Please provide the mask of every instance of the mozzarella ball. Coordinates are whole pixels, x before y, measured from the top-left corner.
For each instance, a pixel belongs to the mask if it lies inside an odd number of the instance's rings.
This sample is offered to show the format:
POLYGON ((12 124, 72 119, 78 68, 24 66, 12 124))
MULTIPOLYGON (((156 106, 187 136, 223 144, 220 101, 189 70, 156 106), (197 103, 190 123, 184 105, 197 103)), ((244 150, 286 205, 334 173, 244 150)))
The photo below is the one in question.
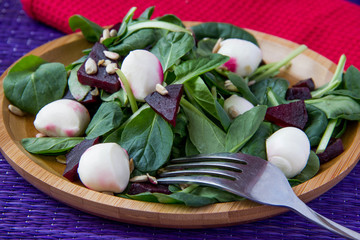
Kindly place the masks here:
POLYGON ((235 94, 225 100, 224 103, 224 108, 225 112, 229 115, 229 117, 233 119, 254 107, 253 104, 246 99, 235 94))
POLYGON ((119 193, 125 190, 128 184, 130 176, 129 157, 126 151, 119 145, 115 143, 100 143, 92 146, 85 151, 82 155, 79 162, 78 169, 79 178, 84 185, 89 188, 96 191, 103 191, 119 193))
POLYGON ((134 96, 136 100, 143 102, 145 97, 156 90, 156 84, 162 84, 163 80, 163 71, 162 66, 160 62, 156 56, 152 53, 146 50, 134 50, 129 53, 124 60, 121 66, 121 70, 124 74, 128 81, 134 96))
POLYGON ((220 42, 220 47, 217 53, 230 57, 230 59, 222 66, 232 72, 233 72, 242 77, 247 76, 253 73, 258 67, 262 60, 262 52, 260 48, 252 42, 241 39, 230 38, 220 42))
POLYGON ((44 106, 37 114, 34 123, 35 128, 41 133, 47 136, 54 137, 74 137, 83 135, 90 121, 90 116, 88 110, 80 103, 74 100, 66 99, 61 99, 50 103, 44 106))
POLYGON ((303 131, 298 128, 292 127, 285 127, 280 129, 271 135, 266 141, 266 147, 267 157, 268 161, 280 168, 287 178, 291 178, 299 174, 303 170, 307 163, 310 153, 310 144, 309 140, 307 136, 303 131))

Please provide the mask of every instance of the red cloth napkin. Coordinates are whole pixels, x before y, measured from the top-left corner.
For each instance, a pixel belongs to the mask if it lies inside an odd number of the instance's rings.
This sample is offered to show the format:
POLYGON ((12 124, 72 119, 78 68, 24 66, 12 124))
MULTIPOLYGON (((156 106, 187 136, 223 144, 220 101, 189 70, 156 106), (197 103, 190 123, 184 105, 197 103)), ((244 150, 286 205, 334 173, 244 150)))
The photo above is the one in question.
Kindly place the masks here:
POLYGON ((21 0, 25 11, 31 17, 69 34, 71 30, 68 25, 68 18, 74 14, 80 14, 103 26, 110 25, 120 21, 132 6, 136 6, 135 18, 149 6, 155 6, 154 18, 165 14, 174 14, 184 21, 214 21, 231 23, 239 26, 264 32, 290 40, 300 44, 305 44, 311 49, 323 55, 336 63, 343 52, 347 57, 346 66, 353 65, 360 69, 360 6, 344 0, 260 0, 253 1, 239 0, 218 1, 214 0, 201 1, 189 0, 151 0, 145 1, 137 0, 133 1, 107 0, 21 0))

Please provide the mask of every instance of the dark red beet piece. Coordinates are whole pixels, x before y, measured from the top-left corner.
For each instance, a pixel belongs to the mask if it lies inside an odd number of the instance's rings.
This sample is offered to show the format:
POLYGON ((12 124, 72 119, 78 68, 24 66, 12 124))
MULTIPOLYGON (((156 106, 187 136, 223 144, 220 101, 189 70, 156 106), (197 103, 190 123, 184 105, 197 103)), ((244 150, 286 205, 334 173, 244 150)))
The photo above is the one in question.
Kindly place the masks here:
POLYGON ((289 88, 286 93, 286 99, 289 100, 299 99, 302 100, 311 99, 312 96, 311 95, 309 88, 305 87, 291 87, 293 88, 289 88))
MULTIPOLYGON (((85 105, 97 102, 99 101, 99 97, 93 95, 89 92, 85 97, 84 99, 79 102, 85 105)), ((65 99, 76 100, 71 93, 69 89, 62 98, 65 99)))
POLYGON ((296 127, 302 129, 304 128, 306 123, 307 123, 308 117, 304 101, 303 100, 299 100, 299 101, 292 102, 287 104, 282 104, 277 106, 271 107, 268 108, 265 116, 265 120, 272 122, 279 126, 284 127, 293 126, 291 127, 296 127))
POLYGON ((176 118, 179 107, 180 100, 182 96, 183 90, 183 85, 181 84, 172 84, 174 85, 169 85, 165 88, 168 90, 168 94, 164 95, 162 95, 156 91, 152 93, 145 97, 145 101, 149 104, 152 109, 161 116, 172 125, 175 126, 176 124, 176 118))
POLYGON ((76 181, 78 179, 78 175, 77 171, 81 155, 90 147, 93 145, 97 144, 99 141, 99 136, 98 138, 92 139, 86 139, 84 140, 80 143, 75 146, 70 152, 66 154, 66 167, 63 176, 72 182, 76 181))
POLYGON ((333 159, 342 153, 344 150, 343 144, 341 139, 340 138, 335 140, 330 141, 324 152, 317 154, 321 164, 322 164, 329 161, 333 159))
POLYGON ((309 79, 305 79, 298 82, 294 85, 291 87, 304 87, 309 88, 310 91, 313 91, 315 89, 315 85, 313 79, 311 78, 307 78, 309 79))
MULTIPOLYGON (((96 74, 89 75, 85 71, 85 66, 86 60, 81 66, 77 73, 79 82, 85 85, 87 85, 105 90, 106 92, 113 93, 120 89, 120 82, 118 79, 117 74, 107 74, 105 66, 98 66, 98 70, 96 74)), ((107 58, 103 52, 108 49, 102 44, 96 42, 93 47, 88 57, 93 59, 97 64, 99 60, 109 60, 113 63, 117 63, 117 62, 107 58)))
POLYGON ((168 188, 168 185, 159 184, 143 183, 132 183, 127 193, 131 195, 135 195, 140 193, 149 192, 154 193, 154 192, 158 193, 169 194, 171 193, 168 188))

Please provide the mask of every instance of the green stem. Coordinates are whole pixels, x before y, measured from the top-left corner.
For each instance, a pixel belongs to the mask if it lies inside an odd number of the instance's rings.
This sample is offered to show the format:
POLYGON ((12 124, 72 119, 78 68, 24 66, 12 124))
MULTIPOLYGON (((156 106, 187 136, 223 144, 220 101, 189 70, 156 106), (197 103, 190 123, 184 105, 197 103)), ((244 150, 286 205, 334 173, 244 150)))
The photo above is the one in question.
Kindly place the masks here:
POLYGON ((328 124, 322 137, 318 146, 316 150, 316 154, 324 152, 330 140, 337 123, 337 119, 331 119, 328 124))
POLYGON ((194 184, 192 184, 183 190, 181 191, 185 193, 190 193, 191 192, 199 186, 200 185, 194 184))
POLYGON ((336 88, 340 85, 342 80, 342 76, 344 69, 346 60, 346 56, 343 54, 340 58, 336 69, 334 74, 330 82, 328 83, 323 87, 316 90, 312 92, 311 93, 312 98, 319 98, 323 96, 326 93, 336 88))
POLYGON ((147 20, 149 21, 145 21, 133 24, 133 25, 128 26, 128 34, 130 34, 141 29, 148 28, 158 28, 167 30, 175 32, 184 32, 192 35, 192 32, 180 26, 162 21, 152 20, 147 20))
POLYGON ((276 106, 280 105, 280 103, 277 99, 276 96, 271 88, 267 88, 267 97, 269 102, 270 102, 272 106, 276 106))
POLYGON ((133 114, 134 113, 138 110, 138 108, 135 97, 134 96, 129 83, 126 77, 120 69, 117 69, 116 72, 120 79, 124 87, 128 97, 133 114))
POLYGON ((262 73, 250 80, 257 81, 262 80, 272 76, 279 71, 280 68, 287 64, 294 58, 300 54, 307 49, 307 47, 306 45, 302 45, 300 46, 289 54, 286 58, 274 64, 269 68, 268 68, 262 73))

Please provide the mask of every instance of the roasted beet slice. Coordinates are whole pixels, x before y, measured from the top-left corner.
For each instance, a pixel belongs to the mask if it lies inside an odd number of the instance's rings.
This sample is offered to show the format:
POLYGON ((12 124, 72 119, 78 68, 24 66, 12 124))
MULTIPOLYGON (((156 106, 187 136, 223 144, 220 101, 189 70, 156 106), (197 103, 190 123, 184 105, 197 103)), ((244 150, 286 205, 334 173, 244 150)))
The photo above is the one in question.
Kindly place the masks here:
POLYGON ((286 93, 286 99, 289 100, 299 99, 302 100, 310 99, 312 97, 310 91, 310 89, 306 87, 291 87, 293 88, 289 88, 286 93))
POLYGON ((315 89, 315 85, 313 79, 311 78, 307 78, 309 79, 305 79, 298 82, 294 85, 291 87, 305 87, 309 89, 311 91, 313 91, 315 89))
POLYGON ((287 104, 282 104, 277 106, 271 107, 268 108, 266 113, 265 120, 272 122, 279 126, 284 127, 290 127, 288 126, 296 127, 302 129, 304 128, 306 123, 307 123, 308 117, 304 101, 303 100, 299 100, 299 101, 292 102, 287 104))
MULTIPOLYGON (((101 65, 99 66, 96 74, 88 75, 85 70, 85 66, 86 60, 81 66, 77 73, 79 82, 85 85, 87 85, 105 90, 106 92, 113 93, 120 89, 120 82, 118 79, 117 74, 108 74, 106 71, 106 67, 101 65)), ((97 64, 99 60, 109 60, 113 63, 118 63, 115 61, 107 58, 103 52, 108 49, 102 44, 96 42, 93 47, 88 57, 93 59, 97 64)))
POLYGON ((179 107, 180 100, 182 96, 183 90, 183 85, 181 84, 174 84, 172 85, 168 85, 166 88, 168 92, 168 94, 162 95, 156 91, 152 93, 145 97, 145 101, 149 104, 151 108, 161 116, 172 125, 175 126, 176 124, 176 118, 179 107))
POLYGON ((168 188, 168 185, 158 184, 154 184, 143 182, 145 183, 132 183, 127 193, 131 195, 135 195, 140 193, 149 192, 154 193, 154 192, 158 193, 169 194, 171 193, 168 188))
POLYGON ((75 146, 70 152, 66 154, 66 167, 63 176, 72 182, 76 181, 78 178, 77 167, 78 169, 79 161, 81 156, 87 149, 93 145, 98 143, 99 141, 99 136, 98 138, 92 139, 87 140, 87 139, 84 140, 80 143, 75 146))
POLYGON ((332 139, 329 143, 324 152, 317 154, 321 164, 322 164, 329 161, 333 159, 342 153, 344 150, 343 144, 341 139, 340 138, 338 139, 332 139))

